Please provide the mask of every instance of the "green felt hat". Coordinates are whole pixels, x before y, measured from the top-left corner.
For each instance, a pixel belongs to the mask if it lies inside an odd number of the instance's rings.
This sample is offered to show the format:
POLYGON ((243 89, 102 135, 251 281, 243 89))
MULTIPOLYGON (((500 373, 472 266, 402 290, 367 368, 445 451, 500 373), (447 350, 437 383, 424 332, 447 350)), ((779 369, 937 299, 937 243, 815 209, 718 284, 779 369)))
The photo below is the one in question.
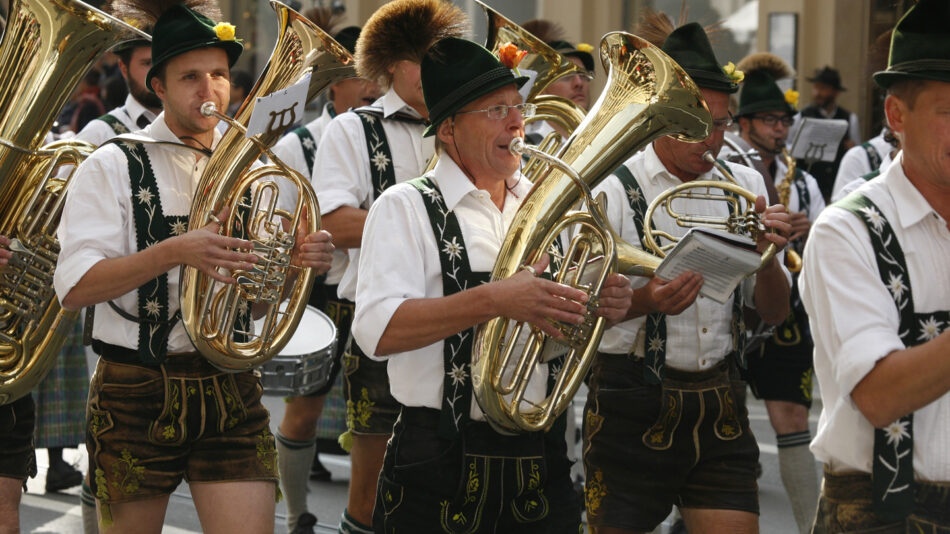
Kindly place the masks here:
POLYGON ((429 112, 430 124, 424 132, 424 136, 434 135, 439 124, 470 102, 499 88, 512 84, 519 88, 530 79, 524 76, 516 77, 513 71, 500 62, 496 56, 479 44, 463 39, 450 37, 438 42, 430 48, 421 63, 421 80, 425 102, 429 112))
POLYGON ((163 13, 155 24, 152 42, 152 65, 147 75, 146 85, 151 91, 151 81, 165 62, 176 56, 196 49, 215 46, 224 49, 229 59, 229 66, 233 66, 243 51, 243 42, 234 38, 234 26, 227 23, 216 23, 207 17, 181 4, 176 4, 163 13))
POLYGON ((794 115, 796 111, 786 100, 785 95, 779 87, 772 75, 764 70, 755 70, 745 74, 742 91, 740 95, 737 117, 746 116, 759 112, 770 111, 778 111, 794 115))
POLYGON ((589 45, 581 44, 576 47, 570 42, 563 40, 554 40, 546 44, 562 55, 569 57, 576 57, 581 61, 585 69, 589 72, 594 72, 594 60, 592 54, 581 48, 593 48, 589 45))
POLYGON ((893 32, 887 69, 874 74, 873 79, 880 87, 887 89, 894 82, 907 79, 918 79, 950 82, 950 16, 950 3, 946 0, 920 0, 900 19, 893 32))
POLYGON ((708 38, 702 26, 697 23, 688 23, 674 30, 666 39, 661 49, 679 64, 700 88, 708 89, 728 93, 735 93, 738 89, 738 84, 725 74, 713 51, 708 38))
POLYGON ((344 28, 335 34, 333 37, 338 43, 348 50, 351 54, 355 54, 355 47, 361 31, 361 28, 357 26, 350 26, 344 28))

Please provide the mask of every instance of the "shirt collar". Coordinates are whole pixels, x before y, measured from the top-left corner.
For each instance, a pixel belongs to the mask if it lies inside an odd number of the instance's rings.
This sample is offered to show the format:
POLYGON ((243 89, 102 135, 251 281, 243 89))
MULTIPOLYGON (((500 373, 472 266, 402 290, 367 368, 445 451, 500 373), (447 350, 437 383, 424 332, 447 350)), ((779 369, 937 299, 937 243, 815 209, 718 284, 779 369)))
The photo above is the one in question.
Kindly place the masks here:
MULTIPOLYGON (((474 185, 452 158, 443 153, 439 158, 433 171, 428 175, 437 185, 449 211, 454 210, 458 203, 467 195, 478 191, 474 185)), ((519 171, 509 178, 507 194, 513 194, 522 199, 530 189, 531 184, 519 171)))
POLYGON ((153 122, 156 118, 155 114, 144 106, 130 94, 128 94, 124 105, 126 112, 132 121, 133 124, 137 125, 139 117, 144 115, 149 122, 153 122))
POLYGON ((415 118, 422 119, 423 117, 413 108, 407 104, 396 92, 394 88, 391 88, 372 105, 383 108, 383 117, 386 118, 400 111, 406 113, 415 118))
POLYGON ((900 153, 889 167, 884 175, 884 181, 895 202, 898 218, 902 228, 907 228, 916 224, 929 215, 936 213, 921 193, 909 180, 903 170, 903 153, 900 153))
MULTIPOLYGON (((680 179, 669 171, 662 162, 657 154, 653 143, 650 143, 643 152, 643 161, 644 169, 648 174, 648 178, 652 183, 656 183, 662 178, 675 184, 683 183, 680 179)), ((695 180, 719 180, 721 179, 715 165, 713 169, 698 176, 695 180)))

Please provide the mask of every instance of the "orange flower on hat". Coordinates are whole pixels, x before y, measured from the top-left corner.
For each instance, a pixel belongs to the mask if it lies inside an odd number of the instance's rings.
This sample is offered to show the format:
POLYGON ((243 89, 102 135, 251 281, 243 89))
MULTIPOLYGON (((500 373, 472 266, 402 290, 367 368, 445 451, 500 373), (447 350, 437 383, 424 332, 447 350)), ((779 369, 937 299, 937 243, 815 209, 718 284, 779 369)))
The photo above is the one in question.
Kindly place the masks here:
POLYGON ((510 69, 517 69, 517 68, 521 61, 528 53, 526 50, 519 50, 517 46, 510 42, 500 45, 498 52, 498 59, 504 66, 510 69))

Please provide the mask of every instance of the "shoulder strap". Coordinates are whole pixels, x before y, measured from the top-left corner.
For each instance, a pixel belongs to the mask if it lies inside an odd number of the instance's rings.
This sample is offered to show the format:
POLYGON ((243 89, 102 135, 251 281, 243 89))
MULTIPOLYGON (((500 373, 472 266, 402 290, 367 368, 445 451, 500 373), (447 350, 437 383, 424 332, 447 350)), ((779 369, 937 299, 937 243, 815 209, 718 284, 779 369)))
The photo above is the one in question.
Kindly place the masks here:
POLYGON ((308 172, 312 175, 316 149, 317 148, 316 141, 309 129, 305 125, 292 130, 291 133, 295 135, 300 142, 308 172))
POLYGON ((106 113, 96 119, 104 122, 111 127, 115 134, 118 135, 130 133, 130 130, 116 117, 110 113, 106 113))
POLYGON ((395 171, 391 152, 386 134, 382 124, 382 111, 365 107, 353 111, 360 117, 363 125, 370 163, 371 179, 375 198, 379 197, 383 191, 396 183, 395 171))
POLYGON ((878 151, 874 147, 870 142, 866 141, 860 145, 864 150, 866 154, 872 173, 874 170, 878 170, 882 162, 882 158, 878 151))

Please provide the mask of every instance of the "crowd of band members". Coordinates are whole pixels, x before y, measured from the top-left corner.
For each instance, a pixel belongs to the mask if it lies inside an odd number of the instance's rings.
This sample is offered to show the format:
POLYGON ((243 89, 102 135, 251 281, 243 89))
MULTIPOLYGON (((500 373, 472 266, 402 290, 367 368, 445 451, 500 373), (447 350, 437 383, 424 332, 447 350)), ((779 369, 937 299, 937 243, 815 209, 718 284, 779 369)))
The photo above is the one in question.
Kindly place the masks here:
MULTIPOLYGON (((840 532, 873 527, 903 531, 904 525, 947 525, 948 377, 946 324, 948 236, 949 35, 929 22, 949 13, 937 2, 923 1, 900 24, 888 72, 875 78, 888 91, 886 131, 866 143, 844 138, 831 173, 790 172, 781 152, 797 113, 768 68, 750 68, 744 81, 722 69, 701 26, 685 23, 657 43, 695 79, 714 119, 709 138, 694 145, 663 136, 634 156, 596 189, 607 194, 609 221, 627 242, 641 243, 644 207, 662 191, 686 181, 724 178, 702 153, 720 154, 726 134, 758 153, 764 172, 723 161, 737 182, 760 197, 755 206, 774 232, 758 242, 805 252, 801 276, 783 267, 783 253, 739 287, 731 301, 721 305, 701 296, 702 275, 690 272, 672 280, 610 277, 597 312, 610 322, 592 371, 584 421, 585 500, 588 524, 598 533, 649 532, 677 506, 690 532, 757 532, 757 446, 749 428, 743 378, 765 403, 779 443, 779 463, 800 532, 840 532), (778 328, 756 351, 743 352, 747 309, 778 328), (808 429, 813 354, 824 406, 814 441, 808 429), (896 457, 892 485, 879 494, 877 457, 890 447, 896 457), (787 177, 792 183, 787 207, 767 201, 787 177), (825 484, 819 501, 814 457, 825 463, 825 484), (839 507, 860 502, 860 511, 845 518, 839 507), (863 195, 823 209, 856 189, 863 195), (938 58, 921 69, 913 61, 938 58), (737 102, 729 98, 746 84, 737 102)), ((320 117, 278 142, 274 152, 313 178, 326 229, 298 249, 300 260, 329 272, 313 302, 335 319, 341 336, 334 373, 343 373, 352 475, 340 532, 485 531, 577 532, 580 525, 562 419, 544 435, 503 436, 491 428, 472 396, 465 352, 474 326, 496 315, 526 321, 556 337, 547 319, 580 322, 587 295, 537 275, 552 271, 548 257, 504 280, 484 284, 514 214, 531 186, 507 146, 511 138, 554 128, 539 122, 526 126, 520 79, 481 47, 465 40, 465 14, 436 0, 398 0, 375 12, 363 29, 347 28, 334 34, 355 53, 361 78, 334 83, 320 117), (416 180, 436 153, 440 159, 424 179, 416 180)), ((315 452, 313 430, 327 390, 291 400, 273 438, 251 377, 221 375, 195 357, 181 325, 171 330, 161 371, 136 363, 141 329, 100 304, 93 334, 106 351, 91 389, 92 493, 84 493, 84 505, 99 501, 102 531, 160 530, 170 491, 186 476, 206 531, 270 531, 278 469, 292 532, 312 532, 316 519, 306 508, 307 473, 315 452), (168 384, 169 376, 186 384, 212 380, 233 384, 248 412, 239 424, 260 435, 256 444, 222 430, 221 443, 241 443, 260 464, 231 472, 221 469, 221 460, 186 451, 162 477, 148 469, 126 496, 116 466, 168 449, 139 450, 126 458, 128 436, 109 437, 100 415, 118 428, 142 409, 115 394, 132 383, 168 384)), ((84 164, 64 214, 63 245, 57 284, 64 306, 72 308, 114 300, 134 316, 143 311, 132 290, 167 270, 168 304, 177 303, 177 264, 230 267, 254 262, 253 256, 221 251, 227 244, 209 228, 176 236, 179 246, 145 247, 136 241, 128 153, 112 144, 84 164)), ((226 110, 233 49, 211 37, 201 46, 167 54, 145 84, 130 77, 127 103, 87 128, 103 130, 94 142, 143 127, 152 138, 212 149, 220 137, 214 121, 192 116, 191 100, 210 97, 226 110), (146 102, 155 93, 165 110, 146 102)), ((146 149, 166 217, 187 216, 193 186, 207 158, 149 145, 146 149)), ((591 54, 560 40, 549 41, 585 71, 552 84, 548 92, 590 107, 591 54)), ((831 68, 815 73, 815 116, 855 118, 833 103, 842 81, 831 68)), ((0 475, 0 492, 12 518, 26 469, 0 475)), ((543 396, 548 369, 541 368, 529 384, 529 397, 543 396)), ((686 212, 716 215, 721 207, 693 199, 686 212)), ((678 236, 684 232, 660 215, 651 223, 678 236)), ((96 516, 84 506, 87 532, 95 532, 96 516)), ((181 432, 205 432, 183 418, 181 432)), ((153 50, 139 43, 131 57, 153 50)), ((23 401, 2 409, 27 410, 23 401)), ((10 255, 0 247, 0 266, 10 255)))

